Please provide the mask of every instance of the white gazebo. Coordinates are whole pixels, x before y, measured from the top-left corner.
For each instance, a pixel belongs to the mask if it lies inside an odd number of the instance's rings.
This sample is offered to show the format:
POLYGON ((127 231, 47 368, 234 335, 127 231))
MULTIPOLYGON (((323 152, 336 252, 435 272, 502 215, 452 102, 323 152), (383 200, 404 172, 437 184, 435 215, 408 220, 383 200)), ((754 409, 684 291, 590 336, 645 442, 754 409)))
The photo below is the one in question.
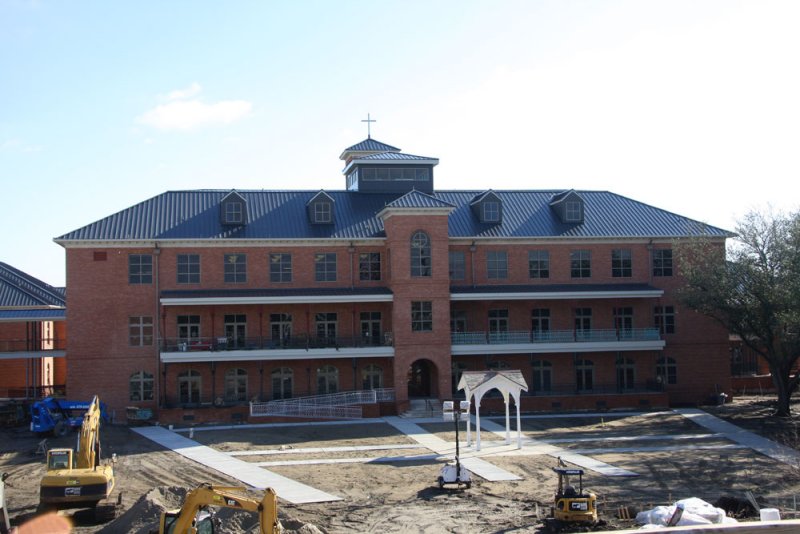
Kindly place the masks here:
MULTIPOLYGON (((475 406, 477 439, 476 444, 476 450, 481 450, 480 408, 481 400, 486 393, 493 389, 498 389, 501 393, 505 402, 506 444, 510 444, 509 395, 513 396, 516 409, 516 419, 518 448, 522 447, 522 438, 520 420, 520 392, 528 390, 526 382, 520 370, 504 370, 500 371, 463 371, 458 386, 458 390, 464 390, 466 399, 475 406)), ((467 417, 467 445, 471 445, 470 420, 467 417)))

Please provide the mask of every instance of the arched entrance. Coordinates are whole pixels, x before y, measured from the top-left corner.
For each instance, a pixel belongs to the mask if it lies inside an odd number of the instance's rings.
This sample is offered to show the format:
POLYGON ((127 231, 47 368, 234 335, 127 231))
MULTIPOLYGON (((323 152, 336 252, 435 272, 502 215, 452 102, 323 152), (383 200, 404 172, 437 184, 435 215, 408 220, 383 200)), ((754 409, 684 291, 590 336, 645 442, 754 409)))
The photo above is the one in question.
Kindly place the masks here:
POLYGON ((432 364, 427 360, 418 360, 412 363, 409 369, 408 378, 408 398, 430 397, 432 392, 431 382, 432 374, 432 364))

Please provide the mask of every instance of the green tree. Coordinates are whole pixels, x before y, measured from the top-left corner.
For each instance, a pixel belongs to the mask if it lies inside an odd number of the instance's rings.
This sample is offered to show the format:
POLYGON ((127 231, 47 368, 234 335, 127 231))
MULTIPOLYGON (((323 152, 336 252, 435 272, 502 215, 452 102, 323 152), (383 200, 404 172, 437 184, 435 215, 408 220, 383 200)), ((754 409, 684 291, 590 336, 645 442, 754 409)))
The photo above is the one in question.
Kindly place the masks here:
POLYGON ((791 395, 798 389, 798 374, 792 374, 800 355, 800 212, 787 216, 751 212, 739 222, 736 229, 737 235, 727 249, 727 261, 722 261, 723 250, 701 238, 677 246, 677 259, 687 284, 679 294, 680 301, 685 305, 719 321, 732 333, 738 335, 744 344, 763 357, 768 364, 777 393, 776 415, 789 416, 791 395))

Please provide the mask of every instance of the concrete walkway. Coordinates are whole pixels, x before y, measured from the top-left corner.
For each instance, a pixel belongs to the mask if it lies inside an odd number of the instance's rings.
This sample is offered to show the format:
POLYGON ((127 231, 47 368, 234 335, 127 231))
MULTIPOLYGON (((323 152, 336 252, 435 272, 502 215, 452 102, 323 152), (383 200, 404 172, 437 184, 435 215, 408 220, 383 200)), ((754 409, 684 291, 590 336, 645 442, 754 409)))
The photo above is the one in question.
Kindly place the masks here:
POLYGON ((133 431, 185 457, 239 480, 252 487, 258 489, 273 488, 280 498, 294 504, 334 501, 342 499, 282 476, 260 468, 254 469, 253 464, 240 460, 184 437, 163 427, 146 427, 132 428, 133 431))
POLYGON ((764 455, 795 467, 800 466, 800 452, 784 446, 730 423, 699 409, 675 409, 674 411, 699 425, 712 431, 723 434, 730 440, 750 448, 764 455))

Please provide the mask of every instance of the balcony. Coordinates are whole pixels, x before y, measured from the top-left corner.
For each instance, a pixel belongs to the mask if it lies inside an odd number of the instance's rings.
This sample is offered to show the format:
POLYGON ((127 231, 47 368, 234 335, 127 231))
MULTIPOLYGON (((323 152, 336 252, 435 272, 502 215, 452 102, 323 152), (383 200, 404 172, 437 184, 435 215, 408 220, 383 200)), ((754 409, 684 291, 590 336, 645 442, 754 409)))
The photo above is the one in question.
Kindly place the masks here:
POLYGON ((279 339, 260 337, 232 338, 225 337, 165 338, 161 340, 161 360, 166 363, 183 362, 224 361, 282 360, 322 358, 385 357, 394 356, 393 338, 391 332, 386 332, 380 337, 357 336, 353 337, 335 337, 300 335, 279 339))
POLYGON ((0 339, 0 359, 26 358, 37 357, 61 357, 65 356, 66 348, 66 339, 51 339, 44 339, 31 340, 21 339, 0 339))
POLYGON ((645 350, 663 350, 665 343, 657 328, 644 328, 623 330, 609 329, 533 331, 485 332, 451 332, 452 355, 533 353, 576 352, 632 351, 645 350))

